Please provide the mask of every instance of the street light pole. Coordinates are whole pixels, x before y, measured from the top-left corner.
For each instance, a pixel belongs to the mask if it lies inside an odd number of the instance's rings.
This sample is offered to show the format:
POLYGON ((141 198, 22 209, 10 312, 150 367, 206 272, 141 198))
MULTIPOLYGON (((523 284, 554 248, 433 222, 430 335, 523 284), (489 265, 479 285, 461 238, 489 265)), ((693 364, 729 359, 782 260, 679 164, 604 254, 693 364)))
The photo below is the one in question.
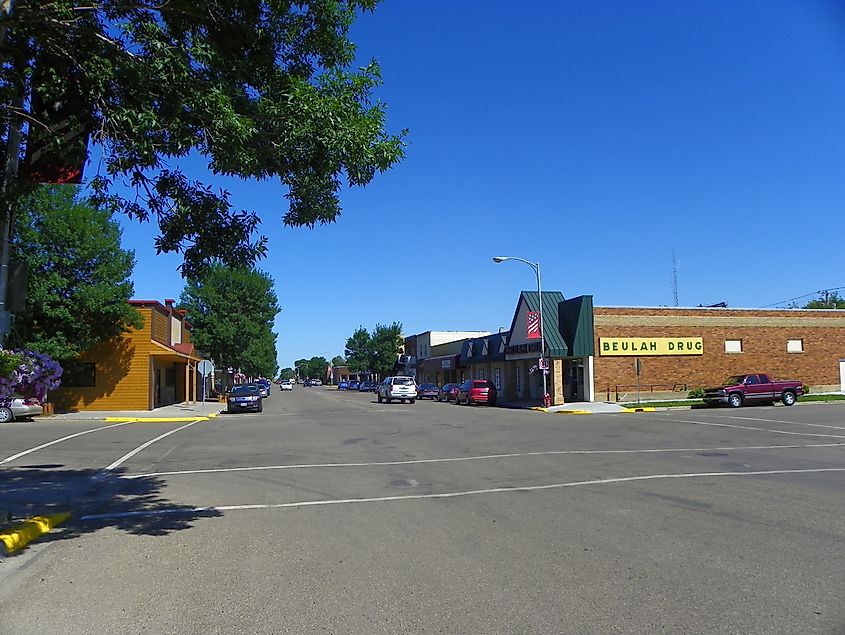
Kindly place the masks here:
MULTIPOLYGON (((541 344, 541 352, 540 359, 546 359, 544 331, 543 310, 543 304, 541 282, 540 264, 532 262, 528 260, 516 257, 503 257, 497 256, 492 258, 496 264, 510 260, 515 260, 527 264, 534 270, 537 281, 539 309, 539 320, 541 344)), ((546 400, 547 388, 546 369, 540 368, 542 376, 543 393, 544 405, 546 400)))

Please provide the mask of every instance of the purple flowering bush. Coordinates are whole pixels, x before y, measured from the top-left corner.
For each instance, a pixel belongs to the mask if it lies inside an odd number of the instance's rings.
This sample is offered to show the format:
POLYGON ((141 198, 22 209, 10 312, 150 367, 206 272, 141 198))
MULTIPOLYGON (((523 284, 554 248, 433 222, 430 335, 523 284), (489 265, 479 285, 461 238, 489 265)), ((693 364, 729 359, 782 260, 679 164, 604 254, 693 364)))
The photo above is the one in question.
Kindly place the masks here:
POLYGON ((34 397, 43 402, 46 398, 47 392, 59 387, 62 373, 62 368, 57 362, 47 355, 30 350, 16 350, 12 351, 0 349, 0 398, 6 398, 16 394, 26 397, 34 397))

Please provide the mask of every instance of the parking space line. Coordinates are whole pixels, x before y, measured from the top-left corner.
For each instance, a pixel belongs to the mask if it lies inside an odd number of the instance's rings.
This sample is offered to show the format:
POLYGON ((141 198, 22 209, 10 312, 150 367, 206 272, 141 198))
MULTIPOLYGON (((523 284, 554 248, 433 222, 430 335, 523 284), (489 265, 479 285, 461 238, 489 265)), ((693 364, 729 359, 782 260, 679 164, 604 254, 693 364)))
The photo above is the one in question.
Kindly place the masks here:
POLYGON ((100 477, 117 467, 140 452, 158 441, 163 439, 173 434, 196 424, 202 421, 206 421, 206 418, 199 418, 189 423, 162 434, 142 444, 118 459, 102 470, 97 476, 100 477))
POLYGON ((219 468, 156 472, 131 475, 123 474, 118 477, 127 480, 152 477, 239 472, 292 469, 372 467, 440 463, 542 456, 567 455, 626 454, 668 453, 677 452, 684 453, 693 452, 785 449, 842 447, 845 443, 824 443, 818 444, 742 446, 695 448, 667 448, 624 450, 569 450, 481 455, 465 457, 402 460, 398 461, 333 463, 310 464, 289 464, 266 466, 219 468))
POLYGON ((817 424, 805 422, 791 421, 776 420, 761 418, 737 416, 726 416, 725 418, 741 420, 767 422, 792 425, 801 425, 805 426, 841 430, 845 430, 845 427, 841 426, 828 425, 824 424, 817 424))
POLYGON ((441 493, 391 496, 380 497, 314 500, 274 504, 255 504, 191 507, 176 509, 150 510, 85 515, 81 517, 81 521, 104 520, 144 516, 154 516, 185 513, 198 514, 205 512, 216 512, 294 508, 345 504, 408 501, 412 500, 443 499, 488 494, 520 492, 528 492, 585 486, 676 479, 764 476, 831 473, 845 473, 845 468, 810 468, 805 469, 689 473, 659 474, 613 478, 529 486, 504 487, 441 493))
POLYGON ((10 456, 0 461, 0 465, 7 463, 42 449, 46 448, 64 441, 84 435, 133 423, 135 423, 131 421, 120 423, 113 423, 106 426, 99 427, 65 436, 60 438, 40 445, 20 452, 10 456))
POLYGON ((670 418, 668 421, 698 425, 720 427, 767 432, 776 434, 830 438, 845 439, 845 435, 821 434, 806 432, 798 432, 778 430, 757 427, 736 425, 720 423, 678 419, 670 418))

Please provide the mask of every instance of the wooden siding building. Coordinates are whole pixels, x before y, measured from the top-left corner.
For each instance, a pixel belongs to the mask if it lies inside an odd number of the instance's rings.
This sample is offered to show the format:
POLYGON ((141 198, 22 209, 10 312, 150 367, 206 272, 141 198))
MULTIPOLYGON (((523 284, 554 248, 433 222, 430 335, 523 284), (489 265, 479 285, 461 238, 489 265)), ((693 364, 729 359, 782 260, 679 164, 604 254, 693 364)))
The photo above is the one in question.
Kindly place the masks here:
POLYGON ((198 384, 197 365, 201 358, 197 356, 191 341, 190 325, 185 318, 184 312, 174 309, 174 300, 168 298, 163 305, 157 301, 137 300, 129 301, 142 316, 144 323, 140 329, 133 329, 119 337, 99 344, 79 357, 77 361, 66 368, 61 388, 49 393, 57 411, 86 410, 98 411, 109 410, 147 410, 176 403, 196 401, 198 384))

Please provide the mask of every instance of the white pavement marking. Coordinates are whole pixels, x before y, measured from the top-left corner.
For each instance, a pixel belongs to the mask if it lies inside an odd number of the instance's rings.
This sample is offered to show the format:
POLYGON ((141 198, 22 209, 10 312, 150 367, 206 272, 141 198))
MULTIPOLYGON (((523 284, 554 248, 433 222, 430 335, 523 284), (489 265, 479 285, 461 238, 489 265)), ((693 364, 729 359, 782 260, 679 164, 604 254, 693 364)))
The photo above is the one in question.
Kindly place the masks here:
POLYGON ((370 467, 455 462, 539 456, 568 455, 621 454, 717 451, 785 449, 843 447, 845 443, 827 443, 821 444, 742 446, 697 448, 671 448, 624 450, 570 450, 481 455, 465 457, 425 459, 378 462, 333 463, 311 464, 292 464, 265 466, 203 469, 159 472, 133 475, 120 475, 119 478, 128 479, 180 475, 205 474, 289 469, 370 467))
POLYGON ((198 419, 189 423, 162 434, 142 444, 118 459, 108 466, 102 469, 97 476, 101 478, 106 473, 112 470, 154 443, 188 427, 192 426, 201 421, 205 421, 207 419, 198 419))
POLYGON ((156 516, 170 514, 200 514, 206 512, 217 512, 249 510, 296 508, 300 507, 344 504, 406 501, 411 500, 440 499, 487 494, 537 491, 582 486, 684 478, 733 477, 845 472, 845 468, 813 468, 808 469, 753 471, 660 474, 579 481, 543 485, 493 488, 453 492, 364 498, 334 499, 315 500, 275 504, 253 504, 218 506, 190 507, 178 509, 149 510, 128 512, 96 514, 82 516, 81 520, 102 520, 144 516, 156 516))
POLYGON ((0 465, 4 464, 37 451, 70 439, 95 432, 96 432, 134 423, 130 421, 131 422, 116 423, 103 426, 65 436, 55 440, 23 451, 8 457, 0 461, 0 465))
POLYGON ((758 431, 762 431, 771 433, 787 435, 804 436, 832 438, 845 439, 845 435, 820 434, 805 432, 795 432, 756 427, 735 425, 711 422, 706 422, 690 420, 686 420, 670 418, 666 420, 681 423, 685 423, 697 425, 721 427, 758 431))
POLYGON ((822 424, 818 424, 803 422, 777 420, 762 418, 735 416, 728 416, 724 418, 743 420, 766 422, 793 425, 801 425, 813 427, 826 428, 840 430, 845 430, 845 427, 822 424))

